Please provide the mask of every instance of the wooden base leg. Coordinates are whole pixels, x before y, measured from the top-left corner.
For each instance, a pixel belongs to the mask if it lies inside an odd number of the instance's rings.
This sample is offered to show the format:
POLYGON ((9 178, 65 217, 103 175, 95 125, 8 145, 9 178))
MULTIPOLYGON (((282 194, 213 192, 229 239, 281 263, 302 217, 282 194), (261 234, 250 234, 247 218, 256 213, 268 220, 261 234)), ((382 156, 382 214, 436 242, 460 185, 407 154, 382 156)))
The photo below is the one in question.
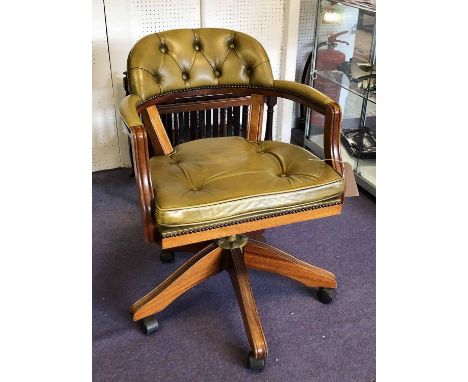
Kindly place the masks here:
POLYGON ((265 359, 267 355, 267 346, 251 287, 241 249, 237 248, 230 250, 226 250, 225 254, 228 256, 228 269, 233 286, 235 290, 242 315, 246 332, 251 348, 251 355, 257 359, 265 359))
POLYGON ((253 240, 249 240, 244 249, 244 261, 247 268, 270 272, 290 278, 300 282, 310 287, 336 288, 337 284, 334 274, 323 269, 314 266, 300 260, 280 250, 265 243, 253 240))
POLYGON ((336 286, 335 276, 330 272, 306 263, 288 254, 265 243, 252 239, 248 240, 245 235, 233 235, 219 239, 208 245, 187 261, 162 283, 134 304, 130 310, 135 321, 139 321, 145 334, 150 334, 158 329, 158 321, 150 316, 163 310, 178 297, 189 289, 223 270, 227 270, 236 293, 251 350, 249 354, 249 368, 258 371, 263 369, 268 352, 267 346, 248 275, 247 268, 275 273, 296 280, 310 287, 319 287, 317 294, 318 299, 325 304, 332 301, 336 286))
POLYGON ((194 286, 221 271, 221 259, 222 249, 215 244, 210 244, 199 252, 186 262, 161 284, 146 295, 133 304, 130 310, 133 316, 133 320, 137 321, 163 310, 179 296, 194 286))

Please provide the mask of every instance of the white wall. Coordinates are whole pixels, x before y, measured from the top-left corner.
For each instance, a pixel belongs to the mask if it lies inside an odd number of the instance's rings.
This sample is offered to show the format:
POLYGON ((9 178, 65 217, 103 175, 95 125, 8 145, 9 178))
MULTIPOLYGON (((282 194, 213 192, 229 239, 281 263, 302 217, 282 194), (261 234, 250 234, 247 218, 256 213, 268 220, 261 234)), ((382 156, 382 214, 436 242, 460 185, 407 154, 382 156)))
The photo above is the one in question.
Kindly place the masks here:
MULTIPOLYGON (((294 80, 295 76, 298 36, 300 1, 285 1, 285 15, 286 25, 284 26, 281 61, 281 72, 280 79, 294 80)), ((293 112, 294 102, 286 99, 278 99, 278 111, 277 116, 281 127, 276 130, 276 139, 289 143, 291 139, 291 130, 294 126, 294 114, 293 112)))
MULTIPOLYGON (((159 31, 178 28, 219 27, 238 30, 251 35, 260 41, 268 53, 275 78, 280 78, 294 80, 295 70, 291 70, 291 65, 295 66, 297 38, 291 42, 291 35, 297 27, 298 14, 291 16, 290 11, 298 13, 300 0, 161 0, 104 0, 109 45, 110 63, 102 60, 93 65, 93 114, 98 114, 93 118, 93 171, 109 168, 130 166, 127 137, 124 133, 118 112, 118 104, 124 96, 122 82, 128 53, 136 41, 143 36, 159 31), (105 105, 94 108, 94 104, 102 98, 105 87, 105 105), (94 73, 99 79, 100 86, 95 90, 94 73), (288 18, 292 18, 296 26, 288 24, 288 18), (101 140, 94 140, 95 135, 101 140), (292 56, 287 53, 293 51, 292 56)), ((93 33, 93 58, 95 45, 99 45, 102 59, 107 53, 107 47, 101 46, 105 38, 104 7, 101 1, 93 0, 93 20, 101 34, 93 33)), ((289 134, 276 128, 278 120, 282 123, 288 131, 291 127, 291 116, 284 112, 282 116, 274 118, 274 136, 289 140, 289 134)), ((279 104, 280 110, 284 106, 279 104)))
POLYGON ((121 167, 121 158, 119 144, 119 138, 116 129, 116 117, 114 105, 114 100, 106 34, 104 11, 102 0, 93 0, 93 30, 92 53, 93 60, 92 65, 92 87, 93 91, 92 108, 93 113, 92 120, 92 136, 93 142, 92 147, 93 171, 121 167))

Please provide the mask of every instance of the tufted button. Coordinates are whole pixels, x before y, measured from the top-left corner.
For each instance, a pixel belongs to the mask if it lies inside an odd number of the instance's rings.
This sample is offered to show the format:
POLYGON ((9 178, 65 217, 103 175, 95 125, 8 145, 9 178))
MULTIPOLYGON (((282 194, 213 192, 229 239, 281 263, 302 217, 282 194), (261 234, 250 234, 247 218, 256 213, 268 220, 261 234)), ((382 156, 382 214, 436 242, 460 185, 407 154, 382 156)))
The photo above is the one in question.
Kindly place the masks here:
POLYGON ((249 67, 247 67, 246 70, 246 74, 248 75, 252 74, 252 69, 249 67))
POLYGON ((154 76, 153 76, 156 83, 159 83, 160 81, 160 76, 158 74, 154 74, 154 76))
POLYGON ((235 44, 233 40, 230 40, 228 43, 228 47, 231 49, 234 49, 235 48, 235 44))
POLYGON ((219 69, 215 69, 214 74, 216 78, 217 76, 217 78, 221 76, 221 71, 219 69))
POLYGON ((187 81, 190 77, 188 73, 186 72, 182 72, 182 79, 185 81, 187 81))
POLYGON ((190 190, 193 191, 197 191, 200 190, 196 187, 194 187, 190 190))
POLYGON ((195 43, 194 46, 195 51, 200 51, 200 45, 197 43, 195 43))
POLYGON ((283 173, 284 174, 279 175, 282 177, 287 177, 287 175, 283 173))
POLYGON ((163 43, 162 42, 159 48, 160 50, 163 54, 167 53, 168 49, 166 45, 163 43))

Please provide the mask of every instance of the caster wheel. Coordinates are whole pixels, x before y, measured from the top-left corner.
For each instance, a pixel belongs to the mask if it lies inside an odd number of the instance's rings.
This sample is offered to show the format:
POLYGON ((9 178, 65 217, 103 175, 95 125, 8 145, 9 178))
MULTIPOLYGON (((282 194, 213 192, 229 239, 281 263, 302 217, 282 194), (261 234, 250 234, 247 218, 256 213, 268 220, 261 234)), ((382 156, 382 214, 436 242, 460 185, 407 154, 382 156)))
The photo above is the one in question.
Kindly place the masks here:
POLYGON ((162 250, 160 254, 160 259, 162 263, 170 263, 174 261, 174 252, 169 250, 162 250))
POLYGON ((264 369, 265 363, 265 358, 256 359, 256 358, 249 353, 248 364, 249 369, 252 370, 257 371, 261 371, 264 369))
POLYGON ((141 320, 140 321, 140 325, 142 332, 146 335, 150 335, 158 330, 159 325, 157 319, 153 316, 148 316, 150 317, 146 317, 141 320))
POLYGON ((330 304, 333 300, 336 295, 336 289, 330 288, 319 288, 318 292, 317 293, 317 297, 319 301, 325 304, 330 304))

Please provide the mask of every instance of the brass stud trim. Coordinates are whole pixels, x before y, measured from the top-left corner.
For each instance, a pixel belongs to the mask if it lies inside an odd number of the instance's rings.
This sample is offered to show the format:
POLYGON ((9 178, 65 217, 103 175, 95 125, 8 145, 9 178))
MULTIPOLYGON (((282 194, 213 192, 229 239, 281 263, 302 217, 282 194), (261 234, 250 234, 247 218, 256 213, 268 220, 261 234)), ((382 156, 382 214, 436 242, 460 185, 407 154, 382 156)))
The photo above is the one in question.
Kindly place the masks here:
POLYGON ((304 207, 297 209, 288 211, 284 211, 268 215, 269 216, 249 218, 236 221, 218 224, 210 226, 203 227, 190 229, 172 233, 160 233, 163 238, 175 237, 198 232, 206 231, 219 228, 255 221, 262 220, 268 218, 282 216, 301 212, 339 205, 342 205, 342 202, 334 202, 314 206, 304 207))
POLYGON ((163 52, 163 54, 167 53, 168 49, 166 45, 163 43, 162 42, 159 48, 162 54, 163 52))
MULTIPOLYGON (((143 100, 137 105, 140 106, 148 102, 161 97, 174 94, 183 93, 189 91, 194 91, 206 89, 229 88, 236 88, 253 89, 268 90, 279 91, 285 94, 291 95, 296 97, 306 102, 313 103, 309 97, 305 97, 295 92, 284 89, 279 89, 272 86, 271 87, 256 85, 245 85, 229 84, 224 85, 216 85, 212 86, 210 85, 206 86, 190 87, 191 88, 173 90, 161 93, 150 97, 145 100, 143 100)), ((138 68, 136 67, 134 68, 129 68, 128 71, 138 68)), ((321 107, 321 106, 322 105, 315 105, 321 107)), ((138 69, 144 69, 143 67, 138 69)))

